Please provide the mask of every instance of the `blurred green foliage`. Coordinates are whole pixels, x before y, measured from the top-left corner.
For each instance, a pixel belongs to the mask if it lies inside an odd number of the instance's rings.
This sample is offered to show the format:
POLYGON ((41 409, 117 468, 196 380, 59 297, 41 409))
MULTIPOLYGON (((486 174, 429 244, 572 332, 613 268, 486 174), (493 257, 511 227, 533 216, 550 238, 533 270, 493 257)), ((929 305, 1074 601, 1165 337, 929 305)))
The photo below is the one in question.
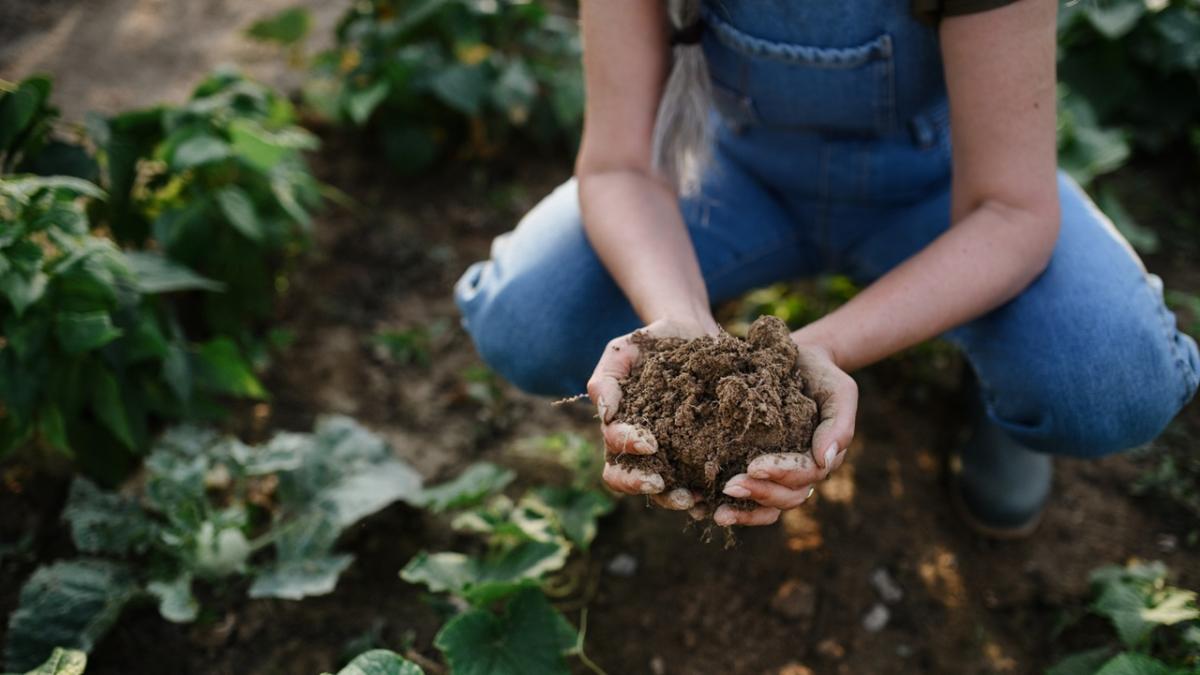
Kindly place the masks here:
POLYGON ((582 113, 581 49, 577 28, 571 21, 549 12, 543 3, 511 0, 358 0, 342 18, 336 30, 336 47, 315 57, 314 77, 306 89, 306 101, 328 118, 357 127, 367 127, 378 139, 386 156, 398 170, 413 174, 450 155, 484 159, 496 156, 515 135, 548 145, 575 146, 582 113))

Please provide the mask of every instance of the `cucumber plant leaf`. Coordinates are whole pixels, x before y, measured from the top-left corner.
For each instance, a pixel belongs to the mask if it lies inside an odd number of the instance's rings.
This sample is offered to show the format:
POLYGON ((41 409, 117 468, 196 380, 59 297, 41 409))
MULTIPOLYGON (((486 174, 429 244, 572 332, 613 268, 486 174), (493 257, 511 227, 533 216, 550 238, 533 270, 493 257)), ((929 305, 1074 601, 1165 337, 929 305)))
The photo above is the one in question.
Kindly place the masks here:
POLYGON ((28 671, 25 675, 81 675, 85 672, 87 661, 87 656, 83 651, 59 648, 55 648, 49 659, 33 670, 28 671))
POLYGON ((136 579, 128 567, 119 563, 94 559, 78 559, 44 566, 36 570, 20 591, 19 607, 10 615, 5 652, 6 667, 19 671, 34 668, 58 647, 67 647, 90 652, 95 643, 115 622, 126 604, 138 594, 136 579))
MULTIPOLYGON (((363 652, 355 658, 345 667, 339 671, 336 675, 424 675, 424 671, 418 666, 392 651, 380 649, 363 652)), ((327 673, 323 675, 331 675, 327 673)))
POLYGON ((577 632, 549 603, 539 589, 523 589, 513 596, 501 613, 495 614, 485 609, 472 609, 454 618, 439 631, 434 644, 445 656, 452 672, 458 675, 524 675, 531 673, 550 675, 569 672, 564 657, 576 644, 577 632))
POLYGON ((485 604, 503 597, 524 586, 534 584, 547 573, 558 570, 565 564, 569 551, 568 547, 560 542, 526 541, 510 549, 479 558, 453 552, 419 553, 401 570, 401 578, 411 583, 423 584, 432 592, 448 592, 465 598, 475 604, 485 604))
POLYGON ((502 490, 515 478, 515 472, 488 462, 480 462, 472 465, 455 479, 442 484, 424 489, 420 499, 421 505, 430 510, 436 512, 468 507, 478 503, 487 496, 502 490))
POLYGON ((61 515, 70 527, 73 544, 82 553, 120 556, 144 553, 149 547, 156 533, 155 524, 135 501, 115 493, 103 491, 91 481, 83 477, 76 477, 71 485, 67 502, 61 515))

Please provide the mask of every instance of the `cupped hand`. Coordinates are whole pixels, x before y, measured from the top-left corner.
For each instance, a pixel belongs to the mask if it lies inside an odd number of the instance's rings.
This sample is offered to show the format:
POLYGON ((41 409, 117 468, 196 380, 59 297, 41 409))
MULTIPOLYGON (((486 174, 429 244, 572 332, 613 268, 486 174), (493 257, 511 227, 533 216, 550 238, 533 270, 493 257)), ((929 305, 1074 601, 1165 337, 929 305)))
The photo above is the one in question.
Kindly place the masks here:
MULTIPOLYGON (((613 420, 618 410, 622 396, 620 381, 630 374, 639 357, 639 350, 630 333, 611 340, 607 345, 587 385, 588 395, 597 407, 605 446, 605 462, 602 478, 609 488, 619 493, 648 495, 653 502, 661 507, 673 510, 694 510, 693 515, 699 517, 702 513, 698 508, 698 495, 686 489, 676 488, 664 494, 665 484, 660 475, 635 468, 624 467, 613 462, 621 454, 649 455, 658 451, 657 442, 649 429, 613 420)), ((675 337, 689 339, 717 333, 716 322, 684 322, 665 319, 651 323, 639 331, 657 337, 675 337)))
POLYGON ((745 473, 734 476, 725 484, 724 493, 735 498, 753 500, 761 506, 752 510, 739 510, 727 505, 719 506, 712 518, 719 525, 766 525, 774 523, 783 511, 797 507, 813 494, 814 485, 842 465, 846 451, 853 437, 858 399, 858 390, 855 381, 837 366, 829 349, 818 345, 798 343, 799 353, 798 366, 805 379, 804 390, 817 404, 819 417, 812 441, 813 453, 782 453, 759 456, 750 462, 745 473))

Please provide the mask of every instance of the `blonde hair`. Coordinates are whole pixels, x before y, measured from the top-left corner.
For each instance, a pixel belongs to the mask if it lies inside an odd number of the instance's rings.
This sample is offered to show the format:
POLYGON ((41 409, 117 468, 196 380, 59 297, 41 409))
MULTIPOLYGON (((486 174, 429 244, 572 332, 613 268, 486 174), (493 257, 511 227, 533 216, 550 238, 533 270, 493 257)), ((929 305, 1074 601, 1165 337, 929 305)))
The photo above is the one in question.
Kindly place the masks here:
MULTIPOLYGON (((652 150, 655 168, 675 186, 680 195, 691 195, 698 191, 704 174, 711 162, 711 134, 710 113, 712 94, 707 64, 701 45, 697 43, 677 43, 672 48, 672 65, 659 105, 654 129, 652 150)), ((687 28, 699 21, 701 0, 666 0, 668 14, 672 28, 676 31, 687 28)))

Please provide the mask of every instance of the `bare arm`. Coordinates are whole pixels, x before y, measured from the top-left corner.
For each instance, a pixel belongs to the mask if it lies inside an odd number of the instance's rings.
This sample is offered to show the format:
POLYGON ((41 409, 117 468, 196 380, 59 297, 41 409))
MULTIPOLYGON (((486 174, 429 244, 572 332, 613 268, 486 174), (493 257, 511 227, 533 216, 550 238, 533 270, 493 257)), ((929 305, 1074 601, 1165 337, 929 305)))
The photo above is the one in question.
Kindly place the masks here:
POLYGON ((950 102, 953 149, 951 228, 928 247, 874 283, 843 307, 795 333, 796 341, 825 346, 841 368, 851 372, 979 316, 1016 296, 1045 269, 1057 240, 1060 215, 1056 177, 1055 108, 1055 0, 1024 0, 998 9, 944 20, 940 32, 950 102))
POLYGON ((651 169, 651 147, 655 116, 669 66, 664 3, 641 0, 585 0, 581 3, 585 79, 587 94, 583 138, 576 166, 584 228, 594 249, 646 325, 663 319, 696 325, 704 332, 716 332, 706 289, 672 186, 651 169))

